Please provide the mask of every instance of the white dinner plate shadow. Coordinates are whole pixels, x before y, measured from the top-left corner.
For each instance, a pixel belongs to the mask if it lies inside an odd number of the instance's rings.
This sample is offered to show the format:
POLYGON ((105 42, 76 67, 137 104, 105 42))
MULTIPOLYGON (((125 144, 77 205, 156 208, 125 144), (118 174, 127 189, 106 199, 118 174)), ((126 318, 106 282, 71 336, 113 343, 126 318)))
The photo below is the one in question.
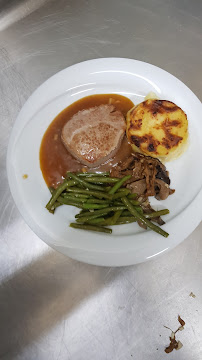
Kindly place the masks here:
POLYGON ((64 69, 43 83, 29 98, 18 115, 11 134, 7 154, 7 171, 9 184, 14 201, 26 222, 35 233, 50 246, 66 255, 78 260, 92 264, 108 266, 120 266, 129 265, 145 261, 171 249, 184 240, 196 227, 202 219, 201 207, 202 195, 202 106, 200 101, 188 87, 175 77, 167 72, 153 65, 139 61, 121 58, 102 58, 83 62, 64 69), (136 104, 144 100, 145 95, 151 91, 155 92, 159 98, 172 101, 182 108, 187 114, 189 125, 189 145, 185 153, 179 159, 165 164, 170 173, 171 187, 177 191, 165 201, 158 201, 151 197, 151 203, 156 209, 169 208, 170 214, 165 217, 166 224, 162 227, 170 234, 167 239, 151 231, 146 231, 134 224, 113 227, 113 235, 95 233, 73 229, 68 226, 70 222, 74 221, 74 216, 79 210, 69 206, 59 207, 53 216, 44 208, 50 197, 50 193, 43 178, 40 168, 39 157, 40 144, 44 133, 57 114, 69 105, 81 98, 92 94, 115 93, 125 95, 136 104), (28 174, 28 179, 23 179, 23 174, 28 174))

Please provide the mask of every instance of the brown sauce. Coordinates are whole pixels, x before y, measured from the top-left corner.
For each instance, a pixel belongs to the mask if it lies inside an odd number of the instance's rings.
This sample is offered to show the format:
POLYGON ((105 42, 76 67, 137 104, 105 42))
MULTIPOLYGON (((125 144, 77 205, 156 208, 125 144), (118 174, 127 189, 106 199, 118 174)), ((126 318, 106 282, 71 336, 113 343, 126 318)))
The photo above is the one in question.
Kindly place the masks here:
POLYGON ((100 94, 98 95, 92 95, 81 99, 75 102, 66 108, 60 113, 56 117, 49 126, 44 135, 41 143, 40 152, 40 165, 43 176, 48 186, 58 187, 56 186, 62 182, 67 171, 73 171, 71 172, 79 171, 84 168, 88 171, 92 172, 107 171, 113 166, 130 155, 131 151, 131 147, 128 142, 126 136, 123 140, 120 148, 113 159, 110 160, 105 164, 93 169, 89 169, 73 157, 67 150, 63 144, 61 138, 61 131, 66 122, 76 113, 81 110, 86 109, 103 104, 113 103, 119 111, 120 109, 125 117, 127 113, 134 105, 132 101, 126 97, 116 94, 100 94))

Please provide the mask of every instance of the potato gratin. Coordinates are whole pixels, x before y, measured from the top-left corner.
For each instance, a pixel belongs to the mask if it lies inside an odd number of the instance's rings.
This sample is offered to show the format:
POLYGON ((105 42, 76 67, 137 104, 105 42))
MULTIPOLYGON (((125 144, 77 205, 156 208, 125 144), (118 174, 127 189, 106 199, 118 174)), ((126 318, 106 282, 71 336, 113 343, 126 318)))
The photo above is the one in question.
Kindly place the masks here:
POLYGON ((186 115, 182 109, 172 102, 164 100, 149 99, 132 108, 127 115, 127 137, 134 150, 153 157, 158 158, 165 162, 172 160, 181 155, 185 149, 185 146, 187 142, 188 134, 188 123, 186 115))

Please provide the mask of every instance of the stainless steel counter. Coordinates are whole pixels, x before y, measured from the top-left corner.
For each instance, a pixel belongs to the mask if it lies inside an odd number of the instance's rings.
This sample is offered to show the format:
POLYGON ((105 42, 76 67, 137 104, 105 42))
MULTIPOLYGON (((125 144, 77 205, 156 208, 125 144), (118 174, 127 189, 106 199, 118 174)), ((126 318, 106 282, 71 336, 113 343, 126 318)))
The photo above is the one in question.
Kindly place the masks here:
POLYGON ((128 359, 145 360, 197 360, 202 359, 202 242, 202 223, 180 246, 168 253, 147 263, 125 268, 101 268, 76 262, 52 250, 37 237, 32 232, 24 222, 15 206, 10 194, 6 174, 6 151, 11 128, 20 109, 33 90, 45 80, 58 71, 72 64, 92 58, 113 56, 133 58, 151 63, 166 69, 184 82, 202 99, 201 67, 202 59, 202 2, 198 0, 127 0, 123 1, 117 0, 66 0, 41 0, 19 1, 0 1, 0 121, 1 125, 0 138, 0 203, 1 207, 0 220, 1 247, 0 254, 0 359, 41 360, 90 360, 124 360, 128 359), (164 325, 175 330, 178 326, 177 317, 179 313, 186 322, 185 329, 175 336, 184 344, 183 348, 166 355, 163 348, 168 345, 170 332, 164 325), (189 296, 191 291, 195 294, 196 298, 189 296))

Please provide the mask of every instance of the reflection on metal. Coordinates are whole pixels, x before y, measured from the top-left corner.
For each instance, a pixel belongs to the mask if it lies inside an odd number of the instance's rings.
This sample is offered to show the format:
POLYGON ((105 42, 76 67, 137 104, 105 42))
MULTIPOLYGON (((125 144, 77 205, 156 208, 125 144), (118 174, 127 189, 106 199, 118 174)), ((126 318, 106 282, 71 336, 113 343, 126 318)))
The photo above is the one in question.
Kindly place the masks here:
POLYGON ((13 24, 27 16, 42 6, 50 0, 23 0, 19 1, 18 0, 14 1, 5 1, 4 4, 0 3, 0 31, 4 30, 13 24))

